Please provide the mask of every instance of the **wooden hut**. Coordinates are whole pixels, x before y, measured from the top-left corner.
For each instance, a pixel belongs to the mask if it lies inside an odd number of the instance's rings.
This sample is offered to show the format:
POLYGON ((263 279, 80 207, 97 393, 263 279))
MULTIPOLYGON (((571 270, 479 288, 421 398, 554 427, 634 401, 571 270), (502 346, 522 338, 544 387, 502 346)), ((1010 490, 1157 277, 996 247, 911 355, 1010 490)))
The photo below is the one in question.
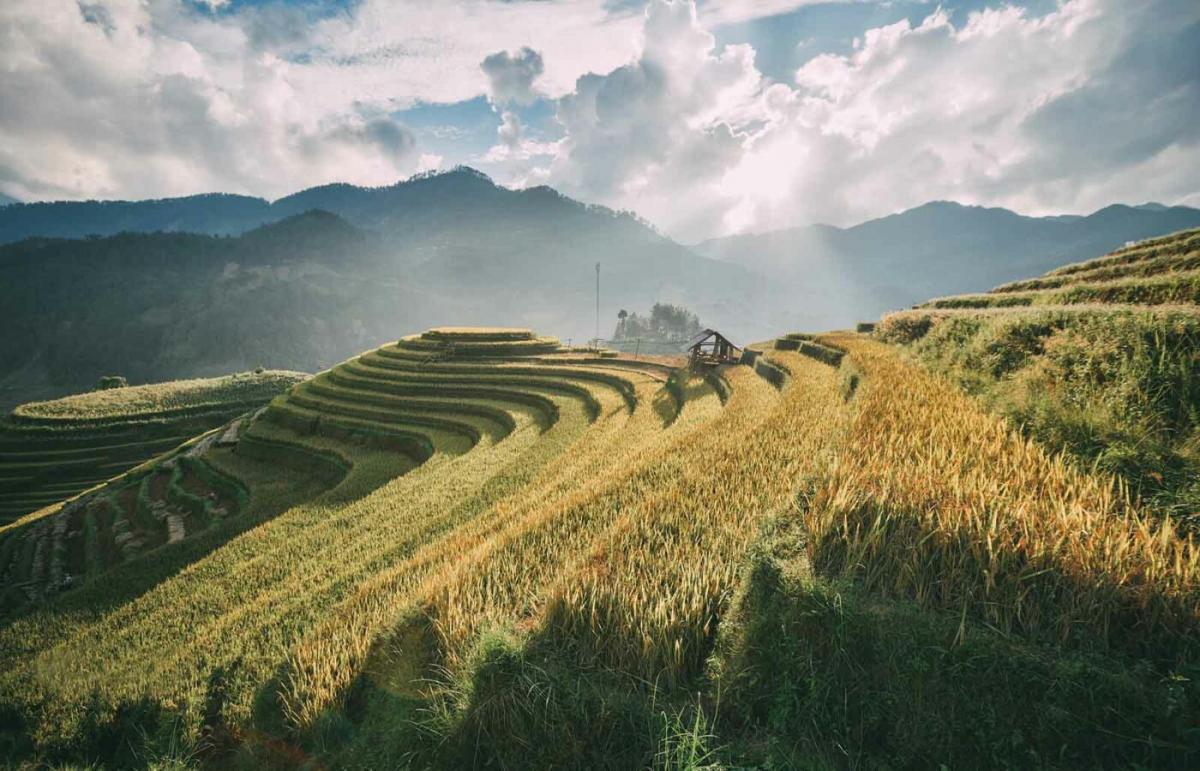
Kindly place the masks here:
POLYGON ((723 364, 737 364, 740 359, 740 349, 717 331, 710 329, 705 329, 691 340, 688 346, 690 364, 693 368, 706 367, 711 367, 723 364))

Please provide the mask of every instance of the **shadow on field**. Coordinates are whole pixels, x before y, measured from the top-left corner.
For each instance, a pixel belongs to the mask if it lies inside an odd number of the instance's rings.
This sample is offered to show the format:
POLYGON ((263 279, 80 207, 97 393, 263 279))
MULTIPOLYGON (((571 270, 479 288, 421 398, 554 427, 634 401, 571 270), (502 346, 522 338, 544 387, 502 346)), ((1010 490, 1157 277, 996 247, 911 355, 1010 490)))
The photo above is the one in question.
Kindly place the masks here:
MULTIPOLYGON (((308 741, 313 752, 336 766, 442 768, 694 768, 719 763, 734 767, 787 768, 1066 768, 1195 767, 1200 760, 1200 669, 1165 669, 1146 659, 1110 650, 1088 651, 1001 634, 958 613, 927 612, 904 600, 881 600, 854 583, 834 583, 812 576, 802 534, 786 529, 760 544, 747 562, 740 587, 722 618, 706 671, 672 685, 650 682, 598 664, 586 644, 537 629, 524 638, 501 631, 484 634, 461 672, 422 692, 389 686, 376 672, 361 676, 344 710, 326 714, 308 741)), ((415 679, 411 661, 393 674, 415 679)))
MULTIPOLYGON (((368 672, 357 680, 343 710, 326 712, 307 733, 304 744, 334 767, 397 767, 449 769, 554 768, 624 769, 652 767, 665 729, 675 724, 679 711, 660 698, 653 686, 630 676, 604 669, 587 669, 555 649, 555 644, 539 633, 521 642, 501 632, 483 635, 463 675, 416 683, 421 687, 396 688, 387 678, 368 672)), ((686 690, 676 695, 688 700, 686 690)))
POLYGON ((876 594, 904 603, 918 596, 924 608, 956 609, 982 625, 1030 642, 1105 655, 1126 655, 1149 661, 1165 671, 1196 665, 1200 620, 1195 616, 1193 599, 1183 589, 1074 562, 1054 554, 1034 553, 1024 543, 998 537, 993 542, 976 532, 946 532, 929 528, 924 511, 900 509, 867 502, 837 511, 838 525, 812 540, 811 549, 818 573, 852 580, 865 594, 876 594))

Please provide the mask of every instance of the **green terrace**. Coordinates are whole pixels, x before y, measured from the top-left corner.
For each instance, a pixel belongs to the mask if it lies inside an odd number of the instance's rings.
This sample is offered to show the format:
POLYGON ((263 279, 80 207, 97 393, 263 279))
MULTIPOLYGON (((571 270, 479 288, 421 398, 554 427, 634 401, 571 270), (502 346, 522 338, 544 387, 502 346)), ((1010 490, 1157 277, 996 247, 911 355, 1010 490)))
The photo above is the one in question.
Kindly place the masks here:
POLYGON ((209 379, 193 380, 102 390, 51 401, 21 405, 0 424, 0 525, 41 508, 74 496, 175 447, 190 438, 264 405, 275 395, 307 377, 299 373, 269 371, 209 379))

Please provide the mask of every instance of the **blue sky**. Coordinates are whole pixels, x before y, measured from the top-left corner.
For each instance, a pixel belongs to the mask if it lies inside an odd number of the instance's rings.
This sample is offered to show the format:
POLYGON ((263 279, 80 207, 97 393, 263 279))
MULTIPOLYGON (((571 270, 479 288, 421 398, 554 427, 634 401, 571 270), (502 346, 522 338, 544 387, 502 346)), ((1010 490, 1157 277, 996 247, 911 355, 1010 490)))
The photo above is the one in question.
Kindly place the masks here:
POLYGON ((381 186, 421 172, 469 163, 510 187, 547 184, 583 200, 636 211, 681 240, 822 221, 844 225, 936 199, 1004 206, 1028 213, 1087 212, 1114 201, 1200 204, 1200 3, 1190 0, 1027 0, 1023 2, 884 0, 317 0, 5 0, 0 18, 0 192, 25 200, 158 197, 220 190, 274 197, 333 180, 381 186))

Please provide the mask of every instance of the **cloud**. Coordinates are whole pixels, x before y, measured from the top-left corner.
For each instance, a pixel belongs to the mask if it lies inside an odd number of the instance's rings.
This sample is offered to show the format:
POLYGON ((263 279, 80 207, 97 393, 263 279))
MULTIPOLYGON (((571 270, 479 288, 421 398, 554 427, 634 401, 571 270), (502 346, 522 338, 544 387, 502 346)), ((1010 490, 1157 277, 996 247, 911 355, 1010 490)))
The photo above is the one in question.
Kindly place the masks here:
POLYGON ((732 24, 789 13, 807 5, 827 5, 837 2, 846 2, 850 0, 709 0, 699 3, 699 16, 702 23, 709 29, 723 25, 732 24))
POLYGON ((1034 213, 1090 210, 1118 200, 1137 200, 1151 190, 1175 199, 1189 192, 1155 168, 1153 159, 1172 149, 1200 164, 1196 118, 1200 104, 1195 56, 1173 56, 1199 41, 1200 7, 1184 2, 1123 3, 1112 0, 1072 0, 1046 16, 1034 19, 1017 7, 1005 7, 974 13, 957 29, 944 12, 936 11, 915 27, 902 23, 870 31, 851 56, 819 56, 796 72, 796 87, 773 117, 780 137, 764 136, 758 152, 771 152, 775 143, 806 147, 809 157, 838 158, 838 163, 801 164, 794 172, 797 183, 791 200, 803 200, 819 190, 834 192, 813 210, 825 217, 867 216, 938 198, 1006 206, 1034 213), (1165 55, 1156 62, 1135 53, 1149 43, 1165 55), (1141 184, 1114 184, 1121 175, 1143 178, 1141 184))
MULTIPOLYGON (((1090 210, 1114 201, 1197 201, 1200 146, 1200 6, 1193 0, 1066 0, 1040 17, 1006 4, 954 19, 932 5, 926 18, 865 31, 847 55, 818 54, 782 83, 761 74, 751 46, 717 46, 711 27, 803 5, 804 0, 753 3, 584 0, 572 3, 370 0, 315 15, 311 4, 221 4, 208 8, 175 0, 5 0, 0 15, 0 187, 22 198, 152 197, 218 190, 273 196, 332 180, 379 185, 443 163, 394 116, 416 103, 450 103, 487 95, 499 120, 495 145, 479 158, 498 179, 514 185, 548 183, 582 199, 635 210, 682 240, 819 221, 847 224, 941 197, 1038 213, 1090 210), (545 105, 552 105, 561 133, 546 129, 545 105)), ((454 157, 454 134, 478 127, 454 126, 421 135, 455 163, 481 151, 454 157)), ((793 25, 780 25, 778 34, 806 36, 793 25)))
POLYGON ((524 185, 528 180, 532 171, 525 162, 535 158, 542 158, 558 155, 559 145, 553 142, 540 142, 527 137, 518 113, 510 111, 501 111, 501 123, 497 130, 497 144, 491 147, 481 160, 485 163, 501 167, 496 170, 508 177, 510 182, 519 187, 524 185))
POLYGON ((565 134, 559 154, 547 173, 550 183, 581 196, 633 209, 677 233, 702 228, 705 221, 721 208, 708 188, 740 160, 747 125, 756 118, 752 108, 762 89, 762 79, 753 64, 753 50, 746 46, 731 46, 718 53, 712 36, 700 26, 693 4, 655 2, 646 10, 643 51, 638 59, 605 75, 588 74, 577 81, 575 91, 560 101, 557 115, 565 134))
POLYGON ((176 3, 112 0, 77 5, 11 0, 0 9, 0 61, 5 74, 0 83, 0 163, 6 187, 24 198, 152 197, 218 190, 276 196, 313 184, 342 180, 367 184, 383 184, 416 172, 421 162, 411 132, 374 105, 336 102, 321 110, 305 110, 293 76, 295 66, 275 55, 255 51, 243 29, 233 19, 191 12, 176 3))
POLYGON ((489 99, 495 104, 503 105, 514 104, 528 104, 534 100, 535 94, 533 88, 534 81, 544 72, 544 64, 541 54, 528 47, 524 47, 514 53, 503 51, 494 53, 484 58, 480 66, 489 79, 488 91, 489 99))
POLYGON ((602 0, 563 4, 495 3, 455 0, 433 4, 411 0, 363 0, 344 10, 317 13, 307 4, 184 3, 177 0, 87 0, 77 3, 5 0, 0 11, 0 185, 26 199, 101 197, 155 197, 218 190, 274 196, 333 180, 382 185, 427 167, 432 157, 392 115, 419 102, 452 102, 484 95, 490 85, 478 62, 491 53, 531 45, 553 56, 537 83, 546 95, 562 94, 583 71, 613 68, 632 54, 638 19, 605 11, 602 0))
MULTIPOLYGON (((517 52, 500 51, 489 55, 479 65, 488 78, 488 99, 494 110, 499 111, 501 123, 497 130, 497 143, 479 160, 491 165, 510 178, 525 171, 519 163, 538 156, 553 155, 558 147, 550 143, 541 143, 527 138, 519 114, 512 107, 531 104, 538 97, 533 84, 544 71, 544 63, 540 54, 529 47, 523 47, 517 52)), ((520 182, 527 178, 526 174, 513 182, 520 182)))
POLYGON ((974 12, 958 27, 938 8, 916 25, 903 22, 865 32, 849 55, 819 55, 799 68, 792 83, 772 83, 756 70, 753 50, 745 46, 717 47, 691 2, 656 0, 646 10, 641 53, 635 60, 604 75, 585 75, 559 103, 558 118, 565 131, 558 156, 541 174, 549 183, 583 198, 635 210, 683 240, 818 221, 849 223, 939 198, 1006 206, 1033 213, 1092 210, 1117 200, 1182 199, 1196 193, 1195 171, 1200 164, 1200 6, 1186 0, 1164 0, 1133 4, 1112 0, 1071 0, 1039 18, 1011 5, 974 12))
POLYGON ((453 103, 488 93, 489 81, 479 62, 498 51, 520 51, 524 46, 539 53, 545 68, 538 79, 540 92, 552 98, 570 91, 575 79, 588 71, 609 71, 636 53, 636 34, 641 18, 631 13, 611 13, 604 0, 576 0, 566 3, 528 2, 480 2, 476 0, 361 0, 352 13, 334 15, 309 26, 305 36, 282 50, 281 55, 301 58, 306 65, 296 75, 302 79, 304 93, 321 102, 341 98, 374 104, 387 97, 398 110, 420 102, 453 103))

